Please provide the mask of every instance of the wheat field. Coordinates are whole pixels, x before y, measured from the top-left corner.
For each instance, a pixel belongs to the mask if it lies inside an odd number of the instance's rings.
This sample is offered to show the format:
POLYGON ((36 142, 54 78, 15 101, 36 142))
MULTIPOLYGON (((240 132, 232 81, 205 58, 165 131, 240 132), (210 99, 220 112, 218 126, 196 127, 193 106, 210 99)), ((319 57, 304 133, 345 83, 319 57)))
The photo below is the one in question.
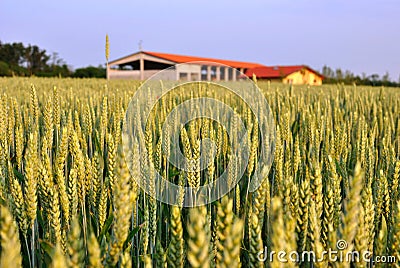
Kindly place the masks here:
POLYGON ((122 143, 122 127, 129 101, 140 86, 140 82, 95 80, 26 78, 0 78, 0 204, 0 267, 309 267, 369 267, 370 263, 363 261, 333 261, 326 255, 320 260, 279 261, 276 254, 271 262, 265 251, 307 252, 312 251, 318 256, 329 249, 337 250, 339 240, 346 243, 343 252, 370 252, 375 256, 393 256, 391 263, 375 263, 376 267, 400 267, 400 89, 333 85, 324 85, 319 87, 295 86, 258 82, 275 118, 276 138, 273 165, 257 191, 249 193, 247 187, 253 176, 260 150, 259 136, 256 117, 232 95, 219 93, 213 85, 183 87, 162 99, 146 126, 140 142, 148 149, 146 153, 134 148, 128 163, 122 143), (169 148, 169 132, 163 132, 162 124, 168 114, 181 100, 208 93, 233 107, 248 129, 249 160, 242 178, 233 178, 232 172, 228 174, 228 181, 242 179, 225 197, 206 205, 192 208, 181 207, 186 197, 182 192, 174 206, 161 203, 141 189, 137 183, 146 175, 145 164, 150 162, 165 178, 179 186, 199 187, 214 180, 223 173, 233 155, 227 132, 216 122, 203 118, 189 122, 179 135, 183 154, 198 165, 200 140, 207 137, 216 143, 214 158, 205 169, 183 172, 168 162, 169 152, 161 149, 162 144, 169 148))

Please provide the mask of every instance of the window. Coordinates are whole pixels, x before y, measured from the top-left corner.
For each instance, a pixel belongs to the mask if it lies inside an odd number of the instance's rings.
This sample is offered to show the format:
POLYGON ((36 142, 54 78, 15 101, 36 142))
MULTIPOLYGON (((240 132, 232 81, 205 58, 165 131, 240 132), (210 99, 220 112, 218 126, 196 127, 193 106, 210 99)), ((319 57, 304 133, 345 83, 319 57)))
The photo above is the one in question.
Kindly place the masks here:
POLYGON ((179 80, 187 80, 188 78, 188 74, 186 72, 182 72, 180 73, 179 74, 179 80))

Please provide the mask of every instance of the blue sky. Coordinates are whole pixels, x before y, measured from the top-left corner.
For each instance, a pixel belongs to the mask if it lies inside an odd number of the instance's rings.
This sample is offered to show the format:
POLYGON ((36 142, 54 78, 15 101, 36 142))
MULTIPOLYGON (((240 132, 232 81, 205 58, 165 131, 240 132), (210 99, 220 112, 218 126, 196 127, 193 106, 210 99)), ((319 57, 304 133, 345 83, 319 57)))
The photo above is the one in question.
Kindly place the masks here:
POLYGON ((104 47, 106 32, 110 37, 110 58, 115 59, 138 50, 138 44, 141 39, 144 50, 257 62, 268 65, 285 64, 306 64, 318 70, 325 64, 334 68, 339 67, 350 70, 357 74, 364 72, 368 74, 377 73, 381 75, 388 71, 392 80, 399 81, 400 69, 400 18, 400 2, 396 0, 262 0, 239 1, 215 0, 192 1, 174 0, 167 1, 101 0, 61 1, 37 0, 33 1, 19 0, 0 0, 0 40, 4 42, 18 41, 35 44, 49 52, 58 52, 60 57, 75 68, 90 65, 97 65, 105 62, 104 47))

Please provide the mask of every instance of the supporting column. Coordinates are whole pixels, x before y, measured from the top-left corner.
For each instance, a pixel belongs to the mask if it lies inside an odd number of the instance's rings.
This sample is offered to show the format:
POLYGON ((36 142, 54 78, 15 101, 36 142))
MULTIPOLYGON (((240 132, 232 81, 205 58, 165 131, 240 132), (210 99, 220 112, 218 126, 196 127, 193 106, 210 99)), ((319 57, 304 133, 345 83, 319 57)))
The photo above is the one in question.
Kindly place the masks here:
POLYGON ((211 66, 207 66, 207 81, 211 81, 211 66))
POLYGON ((220 81, 220 75, 221 73, 220 66, 217 66, 216 69, 216 81, 220 81))
POLYGON ((144 61, 143 54, 141 54, 140 57, 140 80, 144 80, 144 61))
POLYGON ((187 74, 187 81, 191 81, 191 74, 189 71, 187 74))
POLYGON ((240 72, 243 73, 244 73, 244 68, 240 68, 240 72))
POLYGON ((232 68, 232 81, 236 81, 237 80, 236 73, 237 75, 237 71, 236 68, 232 68))
POLYGON ((228 67, 224 67, 224 80, 227 81, 229 80, 229 68, 228 67))

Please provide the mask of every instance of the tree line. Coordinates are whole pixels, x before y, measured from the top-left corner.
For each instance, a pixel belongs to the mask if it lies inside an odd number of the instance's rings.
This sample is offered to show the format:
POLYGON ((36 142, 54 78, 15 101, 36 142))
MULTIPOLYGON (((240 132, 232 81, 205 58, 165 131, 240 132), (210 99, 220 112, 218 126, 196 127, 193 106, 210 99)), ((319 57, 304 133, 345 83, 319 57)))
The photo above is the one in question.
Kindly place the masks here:
MULTIPOLYGON (((84 78, 89 77, 102 78, 106 78, 106 69, 100 65, 98 67, 90 66, 73 70, 69 67, 65 61, 58 56, 58 53, 52 53, 50 56, 47 51, 35 45, 25 45, 20 42, 8 43, 4 43, 0 41, 0 76, 27 76, 50 77, 73 77, 84 78)), ((335 70, 325 65, 322 69, 322 74, 324 77, 324 83, 329 84, 341 83, 348 84, 379 86, 385 86, 400 87, 400 76, 397 82, 390 80, 389 75, 387 72, 381 77, 377 74, 367 75, 364 73, 361 75, 356 75, 347 70, 345 71, 339 68, 335 70)))
POLYGON ((106 69, 101 66, 96 67, 90 66, 73 70, 69 67, 65 61, 58 56, 58 53, 52 53, 50 56, 47 51, 38 47, 37 45, 25 45, 21 42, 7 43, 0 42, 0 76, 27 76, 50 77, 78 77, 83 78, 87 77, 106 78, 106 69))
POLYGON ((387 71, 382 77, 378 74, 374 74, 368 75, 364 73, 360 75, 356 75, 352 73, 352 72, 348 70, 344 71, 339 68, 334 70, 326 65, 322 68, 322 74, 324 77, 324 83, 331 84, 341 83, 348 84, 364 85, 375 86, 396 87, 400 87, 400 76, 397 82, 391 80, 387 71))

